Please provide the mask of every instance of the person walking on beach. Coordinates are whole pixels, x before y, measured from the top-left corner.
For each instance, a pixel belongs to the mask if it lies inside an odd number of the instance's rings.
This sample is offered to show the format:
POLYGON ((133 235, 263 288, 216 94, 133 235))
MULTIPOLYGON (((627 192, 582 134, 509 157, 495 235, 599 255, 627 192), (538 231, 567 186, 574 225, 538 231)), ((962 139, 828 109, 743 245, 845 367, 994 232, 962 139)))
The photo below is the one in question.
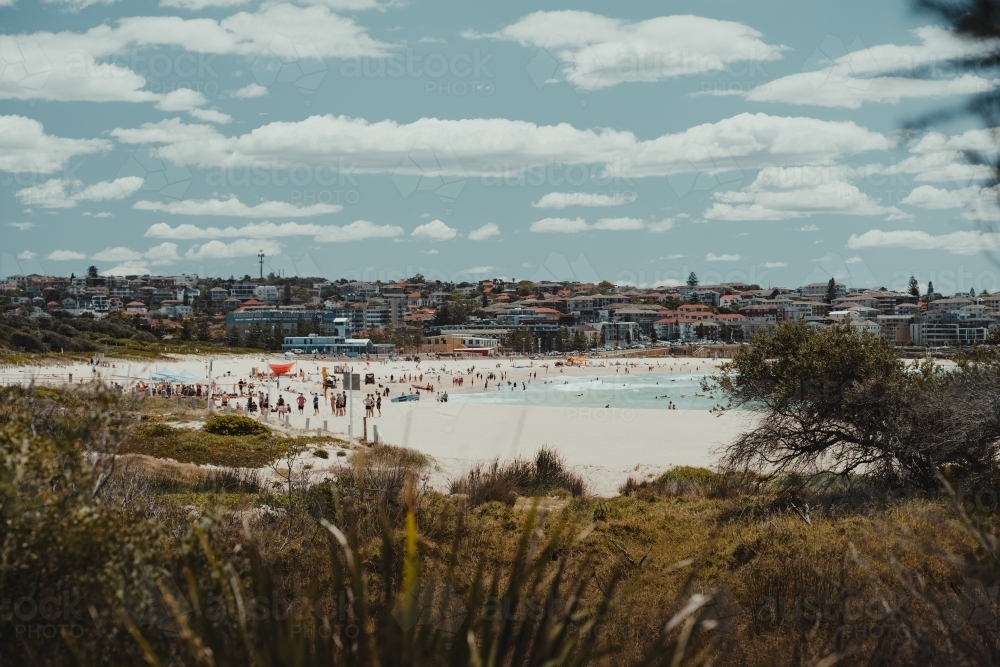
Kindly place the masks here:
POLYGON ((313 403, 313 416, 318 416, 320 412, 320 405, 319 401, 320 401, 318 394, 314 391, 312 395, 313 403))
POLYGON ((376 399, 376 401, 375 406, 378 412, 378 416, 381 417, 381 409, 382 399, 381 394, 379 394, 376 399))
POLYGON ((307 400, 301 392, 296 399, 298 408, 299 415, 304 415, 304 407, 307 400))

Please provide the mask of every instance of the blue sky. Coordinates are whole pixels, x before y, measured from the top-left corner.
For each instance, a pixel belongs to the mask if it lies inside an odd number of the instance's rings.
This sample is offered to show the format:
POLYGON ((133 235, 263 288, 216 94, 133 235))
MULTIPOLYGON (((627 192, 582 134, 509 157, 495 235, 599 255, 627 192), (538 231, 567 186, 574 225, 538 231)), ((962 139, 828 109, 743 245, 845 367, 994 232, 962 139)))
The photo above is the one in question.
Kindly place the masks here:
POLYGON ((437 278, 607 279, 637 285, 675 284, 693 270, 706 279, 793 285, 836 277, 852 285, 902 288, 911 273, 947 292, 1000 288, 997 269, 983 249, 999 246, 995 237, 978 230, 997 219, 996 192, 980 187, 985 174, 964 162, 963 151, 986 146, 991 137, 970 119, 951 120, 918 133, 901 131, 906 123, 996 85, 997 71, 956 72, 948 60, 996 47, 960 41, 904 2, 791 2, 476 3, 309 0, 287 3, 228 0, 0 0, 0 272, 80 273, 93 263, 104 273, 181 273, 222 276, 256 273, 258 251, 265 251, 265 271, 336 278, 396 279, 418 273, 437 278))

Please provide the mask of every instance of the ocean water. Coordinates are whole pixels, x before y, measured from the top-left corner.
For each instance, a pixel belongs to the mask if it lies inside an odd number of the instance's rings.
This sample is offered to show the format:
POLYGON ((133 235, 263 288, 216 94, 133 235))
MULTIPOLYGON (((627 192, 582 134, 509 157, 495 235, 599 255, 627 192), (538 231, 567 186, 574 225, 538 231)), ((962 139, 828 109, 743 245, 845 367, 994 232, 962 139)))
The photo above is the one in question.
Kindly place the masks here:
POLYGON ((668 374, 635 371, 626 375, 622 374, 611 377, 540 377, 523 389, 519 383, 514 390, 503 381, 499 390, 494 382, 488 391, 483 391, 481 384, 471 392, 449 394, 449 402, 601 408, 666 409, 671 401, 681 410, 708 410, 720 403, 720 396, 701 391, 701 382, 705 375, 701 373, 683 374, 676 373, 668 374))

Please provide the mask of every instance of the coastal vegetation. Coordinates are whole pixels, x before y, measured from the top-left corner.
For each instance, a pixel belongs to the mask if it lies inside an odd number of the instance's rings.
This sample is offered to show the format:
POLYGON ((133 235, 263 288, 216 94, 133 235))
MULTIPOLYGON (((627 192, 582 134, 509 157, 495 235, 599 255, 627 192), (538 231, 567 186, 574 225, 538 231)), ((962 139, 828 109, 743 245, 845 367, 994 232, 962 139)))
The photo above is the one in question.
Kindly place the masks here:
POLYGON ((680 466, 660 476, 629 479, 616 498, 596 498, 553 450, 542 448, 533 459, 482 463, 441 493, 428 483, 434 462, 413 450, 290 436, 230 414, 207 419, 197 411, 94 389, 5 388, 0 396, 0 585, 5 593, 0 648, 12 664, 296 664, 300 665, 493 664, 989 665, 1000 659, 997 622, 1000 561, 995 454, 999 358, 988 351, 968 355, 949 371, 903 362, 877 338, 844 327, 815 332, 787 325, 770 338, 754 337, 714 379, 727 408, 754 408, 760 416, 756 427, 728 447, 719 470, 680 466))

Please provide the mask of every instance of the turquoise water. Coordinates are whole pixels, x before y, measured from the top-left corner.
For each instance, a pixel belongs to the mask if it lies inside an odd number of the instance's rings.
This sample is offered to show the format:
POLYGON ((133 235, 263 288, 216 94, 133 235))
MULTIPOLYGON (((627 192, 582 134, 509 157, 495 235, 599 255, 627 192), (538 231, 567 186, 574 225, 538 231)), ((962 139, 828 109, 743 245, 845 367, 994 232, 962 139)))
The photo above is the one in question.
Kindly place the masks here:
POLYGON ((499 391, 493 383, 488 391, 477 390, 449 395, 449 402, 578 407, 600 407, 644 409, 666 409, 671 400, 679 410, 709 410, 720 402, 718 393, 713 397, 701 390, 700 384, 705 375, 701 373, 684 374, 678 373, 664 374, 636 371, 626 375, 595 377, 559 377, 546 380, 541 377, 523 389, 519 383, 514 391, 503 381, 499 391))

